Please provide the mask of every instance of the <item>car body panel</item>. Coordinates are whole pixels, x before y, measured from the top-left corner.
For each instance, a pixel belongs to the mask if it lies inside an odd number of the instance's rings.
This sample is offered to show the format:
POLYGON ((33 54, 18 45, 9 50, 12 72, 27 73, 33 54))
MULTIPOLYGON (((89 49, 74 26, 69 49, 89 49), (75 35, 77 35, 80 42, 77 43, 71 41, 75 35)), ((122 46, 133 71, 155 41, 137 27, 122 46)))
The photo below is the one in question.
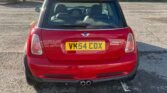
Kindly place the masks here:
POLYGON ((30 58, 28 57, 29 66, 33 75, 39 78, 45 79, 49 79, 54 80, 54 79, 59 80, 89 80, 98 79, 111 78, 121 76, 125 76, 131 73, 135 70, 137 65, 136 60, 136 56, 132 54, 131 55, 127 55, 121 59, 116 61, 118 62, 117 63, 103 64, 97 64, 93 65, 89 64, 85 65, 58 65, 51 62, 46 58, 30 58), (100 77, 99 74, 106 74, 106 77, 105 75, 100 77), (64 75, 69 76, 63 78, 63 74, 64 75), (50 77, 48 76, 46 75, 50 75, 50 77), (107 75, 108 74, 110 75, 107 75), (72 77, 69 77, 70 76, 72 77))
MULTIPOLYGON (((123 20, 124 25, 123 27, 103 29, 89 29, 85 28, 83 29, 79 28, 71 29, 56 29, 45 28, 41 27, 44 16, 45 6, 49 0, 46 0, 46 1, 43 6, 43 9, 40 16, 40 21, 39 19, 38 24, 34 24, 31 26, 25 48, 25 54, 27 61, 28 68, 29 68, 34 78, 38 78, 38 79, 58 81, 60 80, 62 81, 89 80, 96 81, 106 79, 104 80, 109 80, 113 78, 126 77, 130 75, 134 72, 136 72, 136 71, 138 64, 137 46, 136 45, 135 37, 131 28, 126 25, 126 22, 123 15, 120 7, 117 9, 120 9, 121 15, 120 15, 123 20), (66 49, 66 43, 69 42, 104 42, 106 47, 102 50, 87 50, 82 51, 78 50, 68 51, 66 49), (31 45, 32 37, 34 34, 38 35, 42 49, 42 55, 35 55, 31 53, 31 45), (127 43, 128 34, 130 33, 133 35, 134 43, 134 49, 132 52, 128 53, 125 52, 125 48, 127 43)), ((118 6, 119 6, 118 1, 115 0, 117 5, 118 6)))
MULTIPOLYGON (((31 71, 34 76, 39 78, 48 79, 55 80, 53 79, 63 80, 80 80, 87 79, 91 80, 96 79, 107 78, 107 77, 99 77, 97 76, 98 74, 113 73, 113 76, 108 76, 109 79, 110 78, 115 77, 114 73, 121 73, 117 75, 115 76, 123 76, 124 76, 129 74, 135 70, 137 66, 137 50, 135 47, 135 51, 131 53, 128 53, 128 54, 124 52, 125 45, 124 44, 117 49, 120 50, 116 51, 115 45, 112 45, 115 47, 110 48, 115 50, 116 52, 114 52, 111 50, 107 50, 107 52, 97 54, 97 55, 93 53, 87 54, 82 54, 73 53, 68 54, 62 51, 61 47, 56 43, 58 46, 58 48, 55 48, 56 46, 51 45, 51 47, 46 47, 48 43, 46 45, 41 41, 42 43, 44 54, 40 56, 36 56, 32 54, 31 55, 29 44, 31 44, 31 37, 34 33, 39 35, 41 40, 49 40, 55 38, 55 34, 59 33, 59 38, 66 38, 64 37, 60 37, 60 35, 64 33, 68 34, 72 32, 71 31, 57 32, 59 31, 50 31, 50 33, 45 33, 45 36, 49 35, 48 36, 48 37, 43 38, 42 35, 42 29, 34 28, 30 34, 29 37, 27 47, 27 53, 26 51, 27 56, 28 64, 31 71), (61 77, 60 79, 61 74, 62 75, 72 76, 69 78, 65 78, 61 77), (47 77, 47 75, 51 75, 53 77, 47 77), (53 76, 55 75, 60 75, 59 77, 53 76), (112 55, 114 53, 116 56, 112 55), (58 51, 58 54, 55 53, 58 51), (117 55, 117 52, 120 53, 117 55), (104 58, 108 58, 107 60, 104 58)), ((121 39, 126 39, 123 41, 126 41, 127 35, 128 33, 132 33, 130 28, 125 28, 127 29, 108 30, 107 30, 103 32, 99 31, 98 35, 99 34, 103 33, 104 36, 104 32, 111 35, 111 39, 113 40, 117 39, 121 37, 121 39), (122 36, 120 32, 124 32, 122 36)), ((80 33, 85 32, 83 31, 76 31, 71 33, 74 35, 81 37, 80 33), (79 36, 78 35, 79 32, 79 36)), ((96 34, 93 30, 88 32, 91 33, 96 34)))
POLYGON ((105 31, 106 30, 93 31, 95 30, 85 31, 80 30, 78 31, 70 31, 59 30, 53 31, 55 30, 41 30, 42 36, 41 35, 44 49, 44 51, 46 54, 48 59, 53 62, 53 61, 58 64, 79 64, 77 63, 83 64, 87 64, 87 63, 91 64, 90 60, 91 62, 92 60, 92 64, 97 63, 105 62, 118 59, 126 53, 124 51, 126 42, 127 34, 128 34, 130 30, 128 29, 121 29, 119 30, 111 30, 105 31), (66 51, 65 48, 65 42, 82 42, 80 41, 85 41, 89 42, 94 41, 105 41, 106 43, 106 50, 102 51, 66 51), (81 34, 83 33, 86 32, 90 34, 91 35, 87 37, 83 37, 81 34))

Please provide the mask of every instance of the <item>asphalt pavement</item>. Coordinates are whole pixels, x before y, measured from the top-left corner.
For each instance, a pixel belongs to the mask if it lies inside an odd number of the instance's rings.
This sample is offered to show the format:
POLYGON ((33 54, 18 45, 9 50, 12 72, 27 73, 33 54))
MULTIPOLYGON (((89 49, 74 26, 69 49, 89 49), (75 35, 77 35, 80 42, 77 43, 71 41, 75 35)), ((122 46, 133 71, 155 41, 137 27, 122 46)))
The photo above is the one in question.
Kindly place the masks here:
POLYGON ((41 3, 38 2, 28 2, 24 3, 5 5, 0 5, 0 93, 123 93, 127 92, 125 90, 127 86, 130 91, 127 93, 167 93, 167 28, 166 30, 167 22, 167 3, 121 3, 122 8, 128 23, 134 31, 135 35, 137 41, 140 54, 140 62, 138 73, 136 79, 128 83, 124 83, 127 85, 124 88, 121 82, 110 82, 97 84, 87 87, 83 87, 76 85, 68 85, 70 86, 51 84, 53 83, 41 84, 43 85, 33 87, 26 84, 24 73, 23 62, 23 52, 24 46, 29 30, 30 25, 29 24, 33 21, 38 19, 39 14, 35 12, 35 6, 41 3))

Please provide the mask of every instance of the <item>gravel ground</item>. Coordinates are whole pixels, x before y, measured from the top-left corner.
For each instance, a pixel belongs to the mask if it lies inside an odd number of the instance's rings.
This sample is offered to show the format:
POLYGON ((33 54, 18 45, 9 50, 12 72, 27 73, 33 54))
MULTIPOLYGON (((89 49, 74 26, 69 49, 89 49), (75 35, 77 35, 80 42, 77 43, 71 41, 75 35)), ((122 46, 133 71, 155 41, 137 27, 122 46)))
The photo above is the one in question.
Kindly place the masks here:
MULTIPOLYGON (((39 13, 35 13, 34 8, 39 2, 31 3, 33 2, 28 2, 23 4, 7 5, 0 5, 0 65, 0 93, 122 93, 124 92, 119 82, 113 82, 97 84, 90 87, 82 87, 75 85, 68 86, 51 84, 41 84, 43 85, 33 87, 26 84, 24 74, 24 70, 22 62, 23 56, 23 50, 25 41, 27 37, 29 25, 32 21, 37 19, 39 13)), ((167 93, 167 66, 166 62, 167 58, 167 31, 165 28, 167 24, 167 3, 121 3, 128 24, 132 27, 135 32, 136 40, 138 41, 138 45, 140 53, 140 62, 139 69, 137 77, 133 81, 128 83, 129 88, 132 89, 132 93, 167 93)))

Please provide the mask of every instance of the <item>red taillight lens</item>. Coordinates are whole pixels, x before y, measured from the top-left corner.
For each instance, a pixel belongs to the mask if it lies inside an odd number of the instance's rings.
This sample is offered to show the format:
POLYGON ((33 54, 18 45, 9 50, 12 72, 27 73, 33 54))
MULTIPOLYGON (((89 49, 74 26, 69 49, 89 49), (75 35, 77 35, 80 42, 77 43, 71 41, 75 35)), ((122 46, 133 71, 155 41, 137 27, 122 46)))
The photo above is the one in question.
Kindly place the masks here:
POLYGON ((31 44, 31 53, 35 55, 42 55, 43 51, 42 53, 42 49, 39 37, 37 34, 33 34, 31 44))
POLYGON ((129 53, 134 51, 135 43, 134 42, 134 38, 132 34, 133 33, 129 33, 127 39, 125 50, 126 53, 129 53))

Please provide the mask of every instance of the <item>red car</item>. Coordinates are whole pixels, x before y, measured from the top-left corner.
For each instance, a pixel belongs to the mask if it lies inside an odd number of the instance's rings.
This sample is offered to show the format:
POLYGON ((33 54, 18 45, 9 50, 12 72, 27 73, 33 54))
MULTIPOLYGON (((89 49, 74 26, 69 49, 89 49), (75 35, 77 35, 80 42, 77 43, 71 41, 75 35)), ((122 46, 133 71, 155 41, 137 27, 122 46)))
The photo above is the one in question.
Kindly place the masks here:
POLYGON ((41 9, 40 17, 37 24, 33 25, 28 36, 25 49, 25 56, 24 60, 26 77, 28 84, 34 84, 40 82, 49 82, 72 83, 79 83, 82 85, 89 85, 94 82, 100 82, 114 80, 124 80, 128 81, 133 79, 136 75, 138 64, 138 59, 136 43, 133 32, 130 27, 128 27, 125 20, 121 9, 119 4, 117 0, 45 0, 45 1, 41 9))

